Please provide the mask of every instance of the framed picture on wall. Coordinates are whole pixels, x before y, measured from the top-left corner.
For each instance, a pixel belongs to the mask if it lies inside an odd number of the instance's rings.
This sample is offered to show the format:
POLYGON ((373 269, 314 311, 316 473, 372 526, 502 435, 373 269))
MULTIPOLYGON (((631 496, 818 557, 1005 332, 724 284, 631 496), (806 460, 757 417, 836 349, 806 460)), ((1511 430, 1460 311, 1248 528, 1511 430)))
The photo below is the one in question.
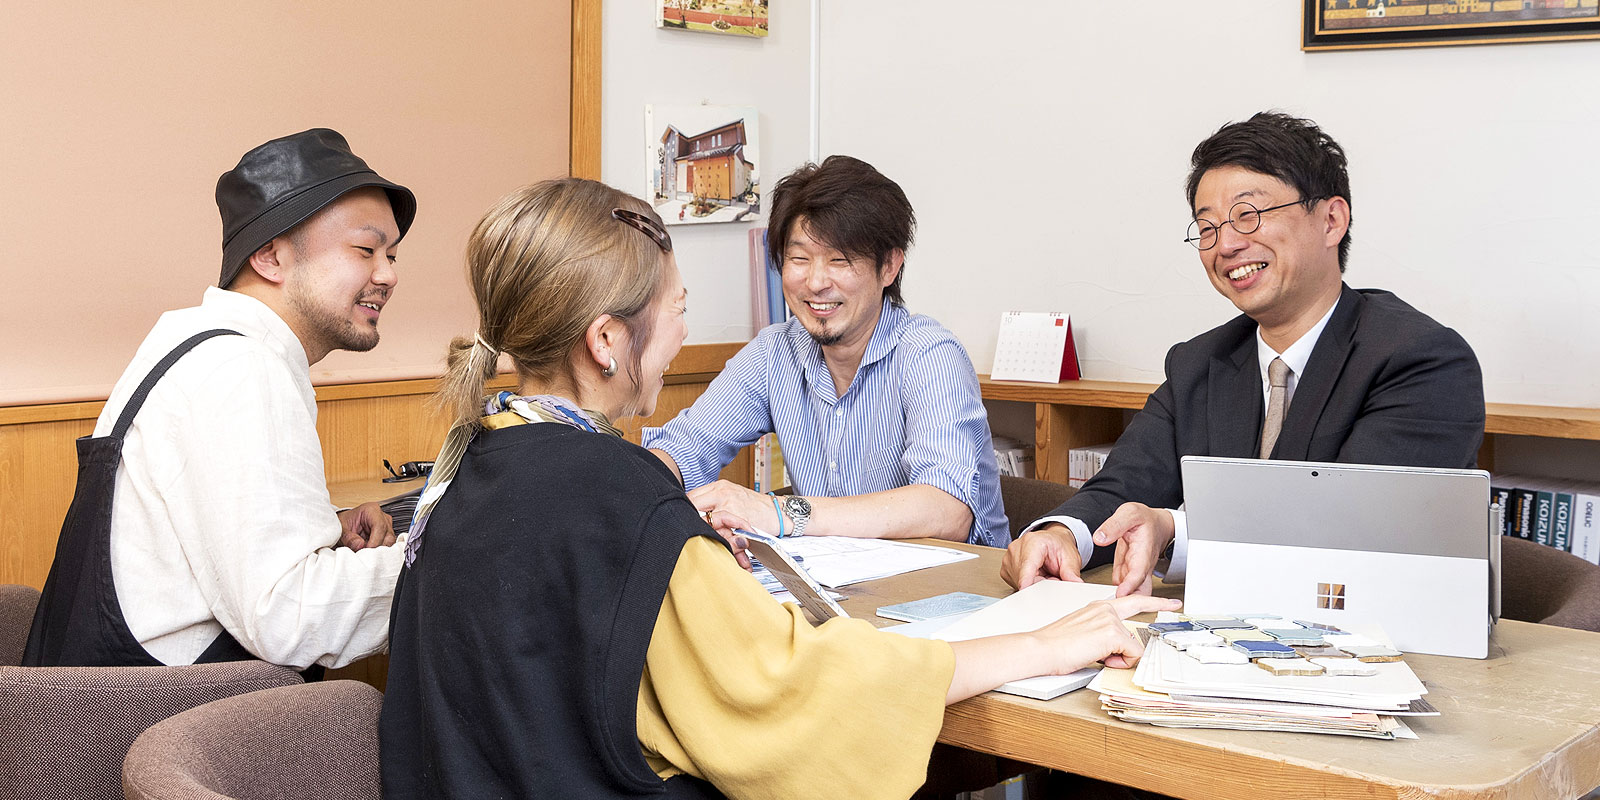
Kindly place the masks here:
POLYGON ((645 108, 646 180, 645 196, 667 224, 684 224, 750 221, 760 218, 762 195, 758 148, 758 113, 756 107, 704 105, 675 106, 655 104, 645 108))
POLYGON ((768 0, 657 0, 656 27, 716 34, 762 37, 768 36, 768 0))
POLYGON ((1302 47, 1303 51, 1384 47, 1408 47, 1550 41, 1600 38, 1600 0, 1400 0, 1304 0, 1302 47))

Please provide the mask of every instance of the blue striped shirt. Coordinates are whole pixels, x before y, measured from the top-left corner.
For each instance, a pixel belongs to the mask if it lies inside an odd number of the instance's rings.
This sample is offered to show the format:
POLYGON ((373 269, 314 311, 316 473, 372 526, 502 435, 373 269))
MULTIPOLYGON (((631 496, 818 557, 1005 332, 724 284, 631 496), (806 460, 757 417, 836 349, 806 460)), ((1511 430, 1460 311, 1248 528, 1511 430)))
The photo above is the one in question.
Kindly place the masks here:
POLYGON ((1009 540, 988 424, 973 366, 957 338, 931 318, 910 313, 886 300, 854 380, 841 398, 818 345, 797 319, 768 327, 729 361, 701 398, 661 428, 644 428, 643 446, 666 451, 676 462, 688 489, 712 482, 740 449, 775 430, 795 492, 804 496, 849 497, 922 483, 942 490, 969 506, 973 515, 970 543, 1002 547, 1009 540))

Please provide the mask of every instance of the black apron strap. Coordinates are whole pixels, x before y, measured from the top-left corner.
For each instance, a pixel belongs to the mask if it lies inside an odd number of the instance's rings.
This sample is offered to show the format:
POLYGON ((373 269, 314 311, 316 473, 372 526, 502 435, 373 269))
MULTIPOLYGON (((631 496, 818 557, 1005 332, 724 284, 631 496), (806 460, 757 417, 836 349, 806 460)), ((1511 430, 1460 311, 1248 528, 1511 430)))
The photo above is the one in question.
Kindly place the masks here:
POLYGON ((241 335, 239 332, 227 329, 213 329, 196 334, 178 345, 155 365, 130 397, 113 428, 110 437, 120 440, 124 438, 138 412, 158 381, 162 378, 172 365, 196 346, 209 339, 224 335, 241 335))
MULTIPOLYGON (((23 666, 153 666, 162 664, 145 650, 129 629, 118 600, 111 567, 109 539, 116 482, 124 437, 154 385, 178 359, 202 342, 220 335, 240 335, 235 330, 215 329, 188 338, 158 362, 133 393, 108 436, 77 439, 79 470, 74 496, 57 541, 56 554, 37 608, 24 653, 23 666)), ((202 660, 237 660, 252 657, 224 630, 202 655, 202 660)), ((139 580, 143 576, 123 576, 129 580, 139 580)))

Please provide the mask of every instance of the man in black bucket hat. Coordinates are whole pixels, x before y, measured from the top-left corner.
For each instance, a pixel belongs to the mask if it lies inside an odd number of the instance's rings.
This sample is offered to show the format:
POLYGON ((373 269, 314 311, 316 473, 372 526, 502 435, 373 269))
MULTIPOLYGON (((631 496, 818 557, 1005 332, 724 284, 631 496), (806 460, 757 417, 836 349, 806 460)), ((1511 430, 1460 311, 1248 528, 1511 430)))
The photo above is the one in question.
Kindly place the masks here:
POLYGON ((313 129, 265 143, 245 154, 217 183, 216 197, 223 224, 223 257, 218 287, 207 289, 200 306, 164 313, 141 346, 104 407, 93 438, 79 440, 79 481, 24 656, 29 665, 161 665, 257 658, 293 667, 340 666, 384 648, 391 595, 403 557, 388 517, 373 503, 336 514, 326 489, 309 368, 335 349, 366 351, 377 345, 379 316, 395 289, 397 245, 411 227, 416 207, 412 191, 378 176, 334 130, 313 129))

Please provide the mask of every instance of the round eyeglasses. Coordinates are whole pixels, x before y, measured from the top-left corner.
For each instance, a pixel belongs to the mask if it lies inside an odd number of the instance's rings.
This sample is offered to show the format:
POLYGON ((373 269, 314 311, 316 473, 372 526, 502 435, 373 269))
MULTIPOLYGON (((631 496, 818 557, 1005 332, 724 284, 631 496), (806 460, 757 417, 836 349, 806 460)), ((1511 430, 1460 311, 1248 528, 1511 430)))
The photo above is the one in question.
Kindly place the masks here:
MULTIPOLYGON (((1239 202, 1233 205, 1229 213, 1229 219, 1222 224, 1232 226, 1238 234, 1251 234, 1260 228, 1262 214, 1299 204, 1303 201, 1298 200, 1259 210, 1249 202, 1239 202)), ((1194 246, 1197 250, 1204 251, 1215 247, 1219 238, 1220 225, 1216 224, 1204 219, 1194 219, 1188 227, 1185 242, 1194 246)))

